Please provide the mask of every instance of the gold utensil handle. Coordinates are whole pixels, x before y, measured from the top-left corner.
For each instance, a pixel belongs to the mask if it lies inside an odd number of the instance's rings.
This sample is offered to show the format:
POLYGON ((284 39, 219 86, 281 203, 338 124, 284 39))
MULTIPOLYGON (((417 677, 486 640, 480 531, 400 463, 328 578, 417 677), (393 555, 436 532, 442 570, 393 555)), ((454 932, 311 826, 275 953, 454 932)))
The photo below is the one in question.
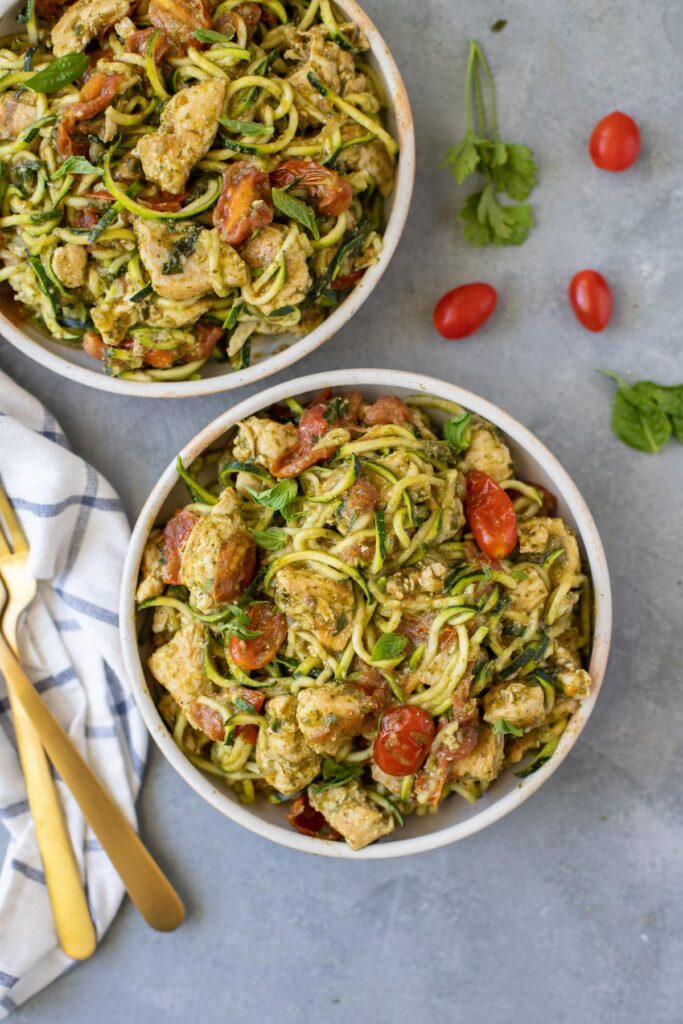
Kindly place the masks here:
POLYGON ((8 690, 19 754, 26 787, 28 802, 33 819, 59 944, 67 955, 78 960, 89 958, 96 948, 97 938, 90 916, 78 865, 75 858, 47 758, 37 733, 16 697, 8 676, 8 690))
POLYGON ((161 931, 169 931, 178 927, 184 919, 184 909, 181 900, 145 847, 121 810, 88 766, 42 700, 5 642, 0 635, 0 668, 39 736, 48 755, 69 788, 122 880, 130 898, 150 926, 161 931))

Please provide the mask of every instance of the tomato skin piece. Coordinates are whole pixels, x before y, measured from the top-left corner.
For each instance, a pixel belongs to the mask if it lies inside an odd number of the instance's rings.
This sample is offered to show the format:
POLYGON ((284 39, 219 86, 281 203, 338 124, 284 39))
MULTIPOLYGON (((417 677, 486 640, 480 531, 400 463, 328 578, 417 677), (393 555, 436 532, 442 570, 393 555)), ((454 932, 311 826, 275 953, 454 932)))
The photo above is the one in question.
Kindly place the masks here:
POLYGON ((599 169, 611 172, 622 172, 632 166, 639 157, 641 146, 640 132, 637 124, 630 116, 619 111, 614 111, 599 121, 594 128, 589 141, 589 153, 593 162, 599 169))
POLYGON ((301 834, 316 838, 331 840, 336 840, 340 838, 339 833, 329 825, 323 815, 312 807, 306 795, 302 794, 292 802, 291 808, 287 814, 287 821, 301 834))
POLYGON ((571 280, 568 289, 568 295, 570 303, 577 319, 586 329, 595 332, 600 332, 606 327, 610 320, 613 312, 613 298, 610 286, 607 281, 598 271, 590 269, 578 271, 571 280))
POLYGON ((162 576, 163 583, 174 585, 180 585, 181 554, 180 550, 199 518, 194 512, 184 509, 180 509, 175 514, 166 524, 164 529, 162 549, 165 560, 162 576))
POLYGON ((220 603, 227 603, 235 600, 250 583, 256 571, 257 553, 257 546, 246 530, 240 529, 221 545, 216 565, 213 593, 214 599, 220 603))
POLYGON ((316 213, 322 216, 338 216, 349 208, 353 199, 353 192, 350 184, 337 172, 311 160, 293 159, 284 162, 270 173, 271 184, 278 188, 292 187, 309 193, 311 203, 316 213))
POLYGON ((434 721, 428 713, 420 708, 404 705, 390 708, 384 713, 373 747, 373 757, 379 768, 387 774, 397 777, 411 775, 419 769, 427 758, 435 733, 434 721))
POLYGON ((84 333, 82 341, 83 350, 91 357, 98 360, 104 360, 105 356, 105 346, 101 336, 92 330, 89 330, 84 333))
POLYGON ((480 549, 491 558, 500 559, 511 553, 517 544, 518 536, 516 515, 513 504, 506 492, 489 476, 477 470, 473 470, 466 476, 467 490, 465 501, 465 513, 468 524, 480 549))
POLYGON ((260 636, 250 639, 243 639, 233 635, 230 640, 230 654, 233 661, 244 671, 251 671, 261 668, 270 662, 287 637, 287 620, 285 615, 277 610, 271 602, 254 602, 246 611, 249 629, 260 632, 260 636))
POLYGON ((493 313, 497 303, 497 290, 490 285, 481 281, 457 287, 446 293, 438 302, 434 311, 434 325, 441 336, 449 340, 457 340, 469 336, 483 326, 493 313))
POLYGON ((230 165, 224 173, 221 193, 213 214, 213 223, 226 242, 233 246, 239 245, 260 228, 266 226, 272 222, 274 214, 270 181, 269 177, 254 164, 247 161, 242 161, 230 165))

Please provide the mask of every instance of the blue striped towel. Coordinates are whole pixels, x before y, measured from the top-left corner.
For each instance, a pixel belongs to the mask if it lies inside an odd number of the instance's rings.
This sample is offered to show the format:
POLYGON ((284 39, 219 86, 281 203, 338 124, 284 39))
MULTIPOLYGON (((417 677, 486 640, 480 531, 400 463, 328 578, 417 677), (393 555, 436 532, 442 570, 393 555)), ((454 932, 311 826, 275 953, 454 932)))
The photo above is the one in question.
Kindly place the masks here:
MULTIPOLYGON (((116 797, 131 821, 135 821, 134 802, 139 789, 146 757, 147 735, 124 676, 119 644, 117 606, 121 571, 130 531, 120 500, 107 482, 72 451, 58 424, 41 404, 0 372, 0 474, 30 543, 32 575, 40 581, 38 595, 24 620, 20 635, 21 657, 29 677, 107 788, 116 797)), ((4 681, 0 675, 0 818, 9 836, 0 876, 0 1019, 73 965, 58 946, 18 758, 4 681)), ((74 849, 82 870, 93 919, 100 939, 110 924, 123 898, 123 885, 64 785, 57 781, 74 849)))

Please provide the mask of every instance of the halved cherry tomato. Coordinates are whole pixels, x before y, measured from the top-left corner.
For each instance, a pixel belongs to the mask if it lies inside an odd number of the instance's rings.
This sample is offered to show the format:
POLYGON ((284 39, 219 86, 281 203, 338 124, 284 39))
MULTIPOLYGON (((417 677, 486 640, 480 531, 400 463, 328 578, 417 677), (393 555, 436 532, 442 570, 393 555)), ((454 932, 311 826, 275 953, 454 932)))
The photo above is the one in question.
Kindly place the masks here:
POLYGON ((339 833, 329 825, 323 815, 312 807, 306 795, 302 794, 294 800, 287 815, 287 821, 302 834, 313 837, 330 840, 336 840, 340 838, 339 833))
MULTIPOLYGON (((154 26, 136 31, 130 34, 126 40, 126 51, 141 55, 145 54, 146 47, 152 35, 158 30, 154 26)), ((154 50, 154 59, 156 65, 160 64, 169 48, 169 43, 164 33, 160 32, 155 43, 154 50)))
POLYGON ((415 792, 416 796, 425 791, 429 794, 428 799, 430 806, 438 806, 444 786, 450 776, 452 764, 467 757, 477 745, 479 737, 478 715, 477 718, 462 725, 457 734, 457 745, 453 748, 444 744, 440 745, 435 752, 435 765, 433 770, 431 764, 429 772, 421 772, 415 780, 415 792))
POLYGON ((334 292, 342 292, 354 286, 363 276, 365 272, 365 268, 363 268, 338 277, 331 282, 330 287, 334 292))
POLYGON ((497 291, 487 283, 478 282, 457 287, 444 295, 437 304, 434 311, 434 323, 438 332, 446 339, 455 340, 469 336, 483 326, 495 310, 497 299, 497 291))
POLYGON ((181 581, 179 575, 181 567, 181 559, 180 550, 198 519, 197 515, 192 511, 181 509, 168 521, 164 529, 162 551, 165 561, 162 577, 163 582, 167 584, 179 585, 181 581))
POLYGON ((516 513, 513 504, 506 492, 489 476, 477 470, 473 470, 466 476, 467 492, 465 502, 465 513, 468 524, 480 549, 487 555, 493 558, 502 558, 509 554, 516 546, 518 537, 516 513))
POLYGON ((250 583, 256 570, 257 546, 246 530, 240 529, 235 532, 232 537, 221 545, 216 565, 213 593, 216 602, 223 603, 234 601, 250 583))
POLYGON ((412 417, 410 408, 399 398, 395 396, 383 396, 364 410, 364 421, 371 426, 380 425, 396 424, 401 425, 411 421, 412 417))
POLYGON ((96 72, 86 81, 79 94, 79 101, 69 109, 68 116, 75 121, 89 120, 109 106, 117 91, 124 79, 124 74, 105 74, 101 72, 96 72))
POLYGON ((261 711, 266 699, 266 694, 260 690, 247 687, 238 686, 230 689, 230 698, 234 701, 235 697, 239 697, 250 705, 253 711, 257 713, 261 711))
POLYGON ((218 711, 199 702, 193 702, 189 707, 189 713, 192 720, 201 731, 212 740, 219 742, 225 740, 225 721, 218 711))
POLYGON ((417 771, 424 762, 429 752, 435 733, 435 726, 432 718, 427 712, 420 708, 405 705, 388 709, 381 720, 380 727, 374 742, 373 753, 375 762, 382 771, 393 776, 407 776, 417 771))
MULTIPOLYGON (((302 470, 328 458, 337 450, 333 447, 314 448, 322 437, 332 428, 325 415, 332 391, 327 391, 315 399, 302 415, 298 427, 299 440, 296 445, 274 461, 271 467, 272 474, 277 477, 292 477, 298 475, 302 470)), ((339 426, 346 422, 345 417, 339 417, 334 423, 339 426)))
POLYGON ((606 327, 610 320, 613 312, 613 296, 607 280, 597 271, 590 269, 586 269, 576 273, 569 284, 568 293, 569 300, 575 314, 580 323, 587 329, 594 332, 600 332, 606 327))
POLYGON ((213 214, 213 222, 225 240, 230 245, 237 245, 246 240, 254 231, 271 223, 274 215, 269 177, 254 164, 247 161, 241 161, 230 165, 224 174, 221 194, 213 214))
POLYGON ((293 187, 293 191, 303 191, 309 196, 315 212, 322 216, 338 216, 349 208, 353 199, 353 191, 348 181, 335 171, 313 161, 300 159, 291 159, 278 166, 270 175, 271 184, 278 188, 293 187))
POLYGON ((160 349, 146 349, 143 356, 144 364, 156 369, 167 369, 173 366, 175 357, 173 351, 160 349))
POLYGON ((230 655, 234 662, 245 671, 252 671, 261 668, 272 660, 277 651, 287 637, 287 620, 285 615, 280 612, 269 602, 256 602, 247 607, 248 630, 259 631, 260 635, 251 639, 243 639, 233 635, 230 640, 230 655))
POLYGON ((589 153, 595 165, 600 169, 613 172, 621 172, 632 166, 639 156, 641 147, 640 133, 637 123, 629 116, 616 110, 598 122, 592 132, 589 144, 589 153))
POLYGON ((253 745, 255 745, 258 739, 259 727, 258 725, 251 724, 247 725, 241 725, 236 727, 235 732, 235 736, 242 736, 245 740, 253 745))
POLYGON ((195 328, 195 342, 192 348, 192 359, 208 358, 211 354, 224 332, 219 325, 198 323, 195 328))
POLYGON ((178 212, 181 208, 188 195, 188 192, 177 193, 173 193, 162 191, 157 196, 151 197, 140 198, 138 202, 150 209, 159 212, 178 212))

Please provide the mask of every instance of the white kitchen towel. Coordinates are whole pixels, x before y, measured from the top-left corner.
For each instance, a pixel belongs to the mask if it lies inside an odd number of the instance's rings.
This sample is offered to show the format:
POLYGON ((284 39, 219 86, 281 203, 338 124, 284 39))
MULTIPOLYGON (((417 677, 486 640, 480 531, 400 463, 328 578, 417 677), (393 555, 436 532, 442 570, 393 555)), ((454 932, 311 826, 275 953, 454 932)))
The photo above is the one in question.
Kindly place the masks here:
MULTIPOLYGON (((35 686, 111 794, 115 796, 131 821, 135 821, 134 802, 139 789, 146 757, 147 734, 128 687, 120 653, 117 612, 119 583, 130 530, 120 500, 109 484, 70 447, 57 422, 40 403, 0 372, 0 477, 19 516, 30 546, 30 571, 40 581, 37 596, 23 622, 19 638, 22 661, 35 686)), ((8 833, 8 844, 0 875, 0 1020, 74 964, 58 946, 18 756, 4 681, 0 675, 0 818, 8 833)), ((109 926, 124 896, 122 883, 62 782, 57 783, 75 853, 84 877, 89 906, 100 939, 109 926)))

